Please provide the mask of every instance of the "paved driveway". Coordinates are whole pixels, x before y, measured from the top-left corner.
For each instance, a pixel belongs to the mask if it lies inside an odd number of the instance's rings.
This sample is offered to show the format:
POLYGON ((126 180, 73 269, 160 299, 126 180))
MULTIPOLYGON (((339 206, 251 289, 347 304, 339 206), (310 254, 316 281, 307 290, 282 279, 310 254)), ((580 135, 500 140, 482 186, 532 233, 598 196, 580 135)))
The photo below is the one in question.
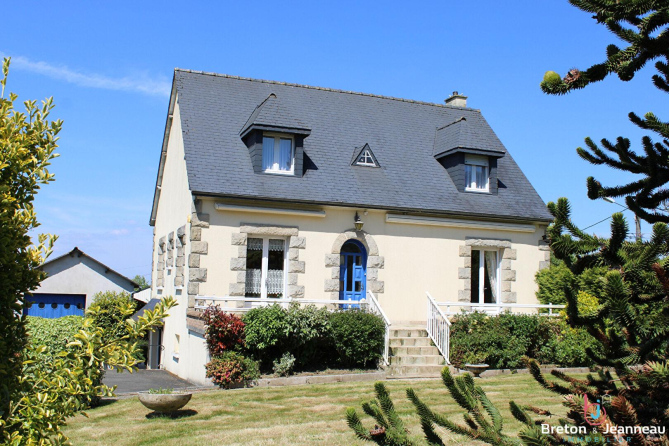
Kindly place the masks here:
POLYGON ((110 370, 106 371, 103 381, 103 383, 109 386, 117 385, 116 394, 120 396, 126 394, 131 394, 152 389, 165 388, 180 389, 197 387, 196 385, 188 381, 182 379, 164 370, 145 370, 141 369, 131 373, 124 371, 119 373, 115 370, 110 370))

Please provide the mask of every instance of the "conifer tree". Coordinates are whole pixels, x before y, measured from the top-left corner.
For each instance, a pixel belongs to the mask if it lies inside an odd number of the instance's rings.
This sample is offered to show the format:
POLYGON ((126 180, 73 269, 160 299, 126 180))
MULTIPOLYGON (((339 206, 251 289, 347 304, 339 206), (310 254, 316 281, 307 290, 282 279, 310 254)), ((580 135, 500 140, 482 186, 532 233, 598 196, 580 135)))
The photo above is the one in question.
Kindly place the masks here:
MULTIPOLYGON (((578 148, 578 155, 594 164, 605 164, 620 170, 642 175, 641 179, 621 186, 605 187, 591 176, 587 181, 589 199, 625 196, 628 207, 638 216, 654 224, 650 240, 626 241, 628 226, 621 213, 612 215, 611 236, 607 238, 586 234, 571 221, 569 202, 564 198, 547 205, 555 220, 548 233, 554 255, 565 263, 575 277, 595 267, 609 269, 603 280, 604 292, 597 309, 587 315, 579 311, 577 279, 564 284, 569 325, 585 327, 603 346, 602 356, 591 350, 586 351, 599 367, 597 373, 580 380, 556 370, 551 372, 555 380, 546 379, 536 361, 528 360, 529 371, 541 386, 561 396, 568 410, 565 418, 547 419, 549 413, 539 408, 521 406, 510 400, 510 411, 524 426, 516 439, 503 434, 500 414, 470 377, 453 378, 446 367, 442 373, 443 382, 456 402, 466 411, 464 418, 466 425, 457 424, 431 410, 410 388, 407 393, 419 416, 427 443, 431 445, 445 445, 435 429, 436 425, 459 434, 494 445, 524 444, 532 445, 599 444, 643 445, 668 444, 668 225, 668 122, 662 122, 651 112, 642 117, 630 112, 629 117, 635 125, 660 135, 663 141, 654 143, 647 135, 642 141, 644 154, 637 154, 630 149, 630 141, 619 136, 615 145, 602 139, 602 149, 587 137, 587 149, 578 148), (540 428, 544 424, 563 426, 567 424, 588 430, 588 437, 545 432, 540 428), (643 434, 634 427, 659 428, 659 432, 643 434), (603 408, 603 412, 595 412, 596 402, 603 408)), ((547 93, 561 95, 601 80, 614 72, 622 81, 629 81, 647 63, 656 61, 652 83, 661 90, 668 93, 668 2, 656 0, 570 0, 571 4, 594 15, 595 19, 628 44, 627 48, 607 47, 607 60, 582 71, 572 68, 564 78, 554 72, 547 72, 540 87, 547 93)))
MULTIPOLYGON (((630 81, 646 64, 654 62, 657 73, 652 76, 652 83, 667 95, 668 91, 668 19, 669 9, 667 0, 570 0, 571 4, 582 10, 593 14, 597 22, 605 25, 613 34, 626 43, 624 49, 612 44, 606 48, 606 60, 582 71, 576 68, 570 69, 563 79, 557 72, 547 71, 540 86, 546 94, 562 95, 602 80, 614 73, 623 81, 630 81)), ((650 136, 644 136, 642 140, 642 153, 633 152, 629 138, 618 137, 615 143, 603 138, 600 147, 590 138, 585 138, 586 148, 578 147, 577 152, 580 157, 595 165, 605 165, 641 176, 641 178, 626 184, 614 186, 604 186, 592 176, 587 179, 588 196, 592 199, 607 197, 625 197, 626 204, 636 215, 650 223, 668 221, 667 209, 663 206, 668 199, 668 122, 663 122, 650 111, 642 117, 631 111, 629 118, 636 126, 654 133, 662 139, 655 143, 650 136)))

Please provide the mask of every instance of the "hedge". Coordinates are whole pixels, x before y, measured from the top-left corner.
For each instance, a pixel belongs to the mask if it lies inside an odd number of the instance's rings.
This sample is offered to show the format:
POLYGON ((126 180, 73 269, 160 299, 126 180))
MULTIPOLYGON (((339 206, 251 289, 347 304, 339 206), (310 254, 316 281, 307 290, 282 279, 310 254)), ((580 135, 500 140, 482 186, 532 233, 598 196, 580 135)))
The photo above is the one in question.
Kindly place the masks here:
POLYGON ((332 313, 323 308, 319 309, 312 305, 302 307, 298 304, 293 304, 287 308, 275 305, 252 309, 244 315, 246 352, 261 363, 261 369, 266 372, 271 371, 275 362, 280 362, 286 352, 295 357, 295 371, 320 369, 331 366, 348 367, 376 367, 384 341, 384 323, 378 316, 358 310, 339 311, 332 313))
POLYGON ((82 327, 84 318, 80 316, 67 316, 53 319, 47 318, 29 316, 26 317, 29 340, 33 346, 45 345, 46 349, 42 356, 45 361, 51 362, 57 353, 66 350, 68 343, 74 341, 74 335, 77 334, 82 327))
POLYGON ((563 318, 532 315, 503 314, 492 316, 477 312, 455 316, 452 321, 450 341, 450 362, 459 367, 467 363, 487 363, 494 369, 513 368, 520 368, 524 366, 523 360, 524 356, 536 359, 541 363, 562 366, 591 366, 592 362, 585 353, 587 348, 597 349, 602 347, 583 329, 572 329, 563 318))

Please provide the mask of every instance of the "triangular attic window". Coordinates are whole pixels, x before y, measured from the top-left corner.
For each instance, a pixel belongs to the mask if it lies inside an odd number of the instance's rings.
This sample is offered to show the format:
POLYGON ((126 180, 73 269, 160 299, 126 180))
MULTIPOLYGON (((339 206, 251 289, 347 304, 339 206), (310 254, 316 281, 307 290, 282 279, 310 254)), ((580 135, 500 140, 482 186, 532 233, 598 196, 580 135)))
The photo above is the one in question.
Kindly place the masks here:
POLYGON ((359 166, 376 167, 380 167, 373 153, 368 144, 366 144, 358 154, 355 159, 354 164, 359 166))

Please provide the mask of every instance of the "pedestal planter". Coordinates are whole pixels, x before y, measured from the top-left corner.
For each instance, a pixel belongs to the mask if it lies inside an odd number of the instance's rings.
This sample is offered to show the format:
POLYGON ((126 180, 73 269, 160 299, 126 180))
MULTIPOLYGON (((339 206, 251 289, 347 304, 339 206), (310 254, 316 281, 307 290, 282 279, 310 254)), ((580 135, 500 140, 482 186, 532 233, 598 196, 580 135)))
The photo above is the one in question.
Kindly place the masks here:
POLYGON ((475 377, 479 377, 481 373, 485 371, 489 368, 489 364, 465 364, 464 367, 468 372, 472 373, 475 377))
POLYGON ((152 394, 147 392, 143 392, 138 394, 139 399, 142 404, 149 409, 153 410, 160 413, 170 413, 178 410, 185 406, 190 400, 193 394, 189 393, 152 394))

